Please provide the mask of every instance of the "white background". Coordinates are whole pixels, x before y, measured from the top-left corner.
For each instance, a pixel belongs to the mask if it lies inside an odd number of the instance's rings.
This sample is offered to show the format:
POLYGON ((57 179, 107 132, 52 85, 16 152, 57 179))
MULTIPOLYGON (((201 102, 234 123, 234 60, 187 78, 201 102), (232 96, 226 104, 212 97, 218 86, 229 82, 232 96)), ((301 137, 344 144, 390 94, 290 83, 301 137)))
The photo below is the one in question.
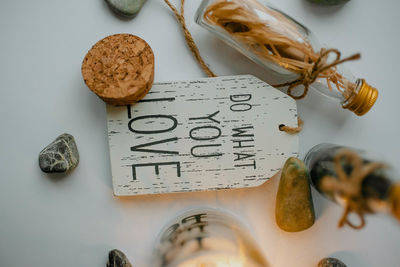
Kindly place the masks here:
MULTIPOLYGON (((95 42, 110 34, 125 32, 140 36, 148 42, 154 51, 156 60, 155 81, 186 80, 205 76, 190 55, 176 21, 162 0, 149 0, 134 20, 121 20, 113 14, 102 0, 41 0, 34 1, 2 0, 0 10, 0 76, 1 80, 0 185, 0 266, 104 266, 109 249, 118 248, 126 253, 136 267, 148 267, 155 238, 160 229, 174 216, 189 208, 201 206, 220 208, 239 216, 256 237, 266 257, 273 267, 313 267, 322 257, 335 256, 343 260, 350 267, 400 266, 400 228, 398 223, 388 215, 368 216, 366 228, 361 231, 335 228, 342 209, 313 192, 317 218, 314 227, 299 233, 285 233, 276 226, 274 216, 275 198, 279 176, 258 188, 243 190, 136 197, 120 199, 113 197, 112 193, 108 151, 105 104, 87 89, 81 77, 80 66, 86 52, 95 42), (75 136, 81 158, 80 164, 69 176, 43 174, 38 167, 38 152, 64 131, 75 136)), ((399 175, 399 136, 400 92, 398 83, 400 55, 399 18, 400 3, 396 0, 354 0, 341 7, 318 7, 304 0, 273 0, 274 4, 312 29, 322 42, 339 49, 346 55, 361 51, 363 59, 345 64, 358 76, 363 77, 380 89, 380 96, 373 109, 365 117, 357 117, 317 93, 311 92, 307 98, 298 102, 299 114, 305 121, 305 128, 300 135, 300 153, 302 157, 310 147, 321 142, 330 142, 368 149, 382 154, 399 175)), ((194 24, 193 13, 200 1, 188 1, 186 11, 188 24, 206 61, 217 74, 253 74, 261 78, 266 75, 262 70, 194 24)))

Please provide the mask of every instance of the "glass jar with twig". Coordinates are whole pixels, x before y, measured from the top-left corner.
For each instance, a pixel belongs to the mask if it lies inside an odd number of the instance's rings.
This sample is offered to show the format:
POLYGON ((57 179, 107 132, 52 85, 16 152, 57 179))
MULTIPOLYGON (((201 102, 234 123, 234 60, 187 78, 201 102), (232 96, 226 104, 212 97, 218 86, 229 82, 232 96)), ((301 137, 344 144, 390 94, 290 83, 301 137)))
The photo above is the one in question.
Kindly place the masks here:
POLYGON ((343 206, 344 210, 343 214, 339 221, 339 227, 346 225, 356 229, 360 229, 364 227, 365 223, 364 215, 369 213, 386 212, 391 214, 400 222, 400 182, 394 180, 391 168, 386 164, 376 160, 376 155, 360 150, 332 144, 320 144, 310 149, 306 155, 304 160, 309 170, 311 182, 316 189, 323 195, 329 199, 343 206), (352 213, 357 214, 360 220, 358 224, 352 223, 348 216, 352 213))
POLYGON ((358 115, 363 115, 369 111, 377 99, 378 91, 367 83, 364 79, 355 78, 350 72, 342 69, 340 65, 347 61, 359 59, 361 54, 356 54, 342 59, 340 50, 321 48, 318 42, 309 29, 276 8, 266 1, 250 0, 203 0, 196 14, 196 22, 203 27, 210 31, 254 61, 269 71, 277 73, 284 82, 273 86, 278 87, 286 87, 288 95, 295 99, 300 99, 305 97, 310 87, 339 102, 343 108, 348 109, 358 115), (295 93, 295 88, 303 88, 302 93, 295 93))

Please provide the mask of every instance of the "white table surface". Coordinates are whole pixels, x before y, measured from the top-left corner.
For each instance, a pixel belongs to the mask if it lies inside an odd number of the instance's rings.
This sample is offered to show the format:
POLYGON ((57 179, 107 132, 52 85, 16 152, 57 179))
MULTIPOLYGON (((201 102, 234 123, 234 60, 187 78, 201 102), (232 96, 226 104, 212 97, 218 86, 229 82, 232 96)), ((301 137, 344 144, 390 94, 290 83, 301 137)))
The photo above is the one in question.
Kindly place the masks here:
MULTIPOLYGON (((136 267, 148 267, 156 235, 167 222, 182 211, 199 206, 219 208, 239 216, 255 236, 272 267, 313 267, 323 257, 336 256, 352 267, 400 266, 400 228, 398 223, 388 215, 367 216, 367 226, 361 231, 335 228, 342 209, 313 192, 317 218, 314 227, 299 233, 285 233, 276 226, 274 216, 275 197, 278 184, 278 175, 258 188, 229 191, 143 196, 119 199, 112 195, 107 136, 105 104, 87 89, 80 74, 82 58, 93 44, 107 35, 124 32, 140 36, 151 45, 156 57, 155 81, 186 80, 205 76, 190 54, 175 19, 162 0, 149 0, 134 20, 122 20, 115 16, 102 0, 42 0, 38 1, 2 0, 0 11, 0 60, 1 96, 0 115, 0 266, 105 266, 108 250, 115 248, 123 250, 136 267), (65 132, 75 135, 81 159, 77 168, 67 177, 46 175, 39 170, 38 153, 57 136, 65 132)), ((274 4, 312 29, 322 42, 339 49, 346 55, 356 52, 362 52, 362 60, 345 64, 358 76, 363 77, 380 89, 380 96, 373 109, 365 117, 357 117, 317 93, 311 92, 305 100, 298 101, 299 114, 305 121, 305 127, 300 136, 300 153, 302 157, 311 146, 323 142, 331 142, 380 152, 399 174, 400 92, 398 83, 400 55, 399 19, 400 1, 353 0, 342 7, 318 7, 304 0, 273 0, 274 4)), ((193 22, 194 11, 200 1, 188 1, 186 11, 188 24, 206 61, 218 75, 251 74, 263 78, 264 72, 248 60, 207 33, 193 22)))

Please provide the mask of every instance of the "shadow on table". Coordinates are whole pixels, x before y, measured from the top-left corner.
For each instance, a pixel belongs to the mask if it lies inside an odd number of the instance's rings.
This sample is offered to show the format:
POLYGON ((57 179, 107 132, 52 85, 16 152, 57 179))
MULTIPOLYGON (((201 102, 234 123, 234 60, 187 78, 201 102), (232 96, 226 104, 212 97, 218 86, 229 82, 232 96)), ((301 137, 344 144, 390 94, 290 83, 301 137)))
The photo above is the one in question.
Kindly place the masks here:
POLYGON ((321 218, 323 214, 326 210, 328 206, 331 202, 323 197, 320 193, 311 186, 312 188, 312 193, 314 208, 315 214, 315 218, 316 222, 319 218, 321 218))
MULTIPOLYGON (((45 173, 45 175, 48 179, 49 180, 55 183, 62 181, 70 174, 70 172, 66 173, 45 173)), ((71 173, 72 171, 73 171, 72 169, 71 173)))
POLYGON ((322 18, 325 17, 333 15, 341 10, 345 5, 346 4, 330 5, 324 5, 316 3, 311 2, 308 0, 302 0, 303 7, 307 12, 311 12, 322 18))

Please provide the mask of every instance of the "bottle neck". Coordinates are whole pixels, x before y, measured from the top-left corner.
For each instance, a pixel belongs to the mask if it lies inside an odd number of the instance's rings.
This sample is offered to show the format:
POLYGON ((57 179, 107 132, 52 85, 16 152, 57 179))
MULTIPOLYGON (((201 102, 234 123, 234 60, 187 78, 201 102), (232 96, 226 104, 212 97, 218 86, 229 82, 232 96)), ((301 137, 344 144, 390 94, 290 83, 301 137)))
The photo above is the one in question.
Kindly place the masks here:
POLYGON ((378 96, 378 92, 377 89, 371 86, 363 79, 357 79, 357 86, 352 94, 343 102, 342 106, 344 109, 348 109, 356 114, 356 115, 361 116, 367 113, 372 107, 376 101, 378 96))

